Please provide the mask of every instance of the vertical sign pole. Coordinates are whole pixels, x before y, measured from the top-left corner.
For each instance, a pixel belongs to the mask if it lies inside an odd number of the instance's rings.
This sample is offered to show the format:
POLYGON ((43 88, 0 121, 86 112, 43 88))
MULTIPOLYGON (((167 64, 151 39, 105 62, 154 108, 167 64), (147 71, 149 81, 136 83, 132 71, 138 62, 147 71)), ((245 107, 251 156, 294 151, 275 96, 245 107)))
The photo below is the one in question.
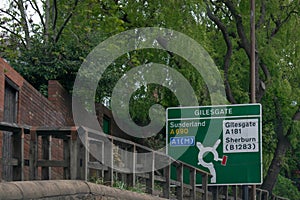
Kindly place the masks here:
MULTIPOLYGON (((256 101, 256 79, 255 75, 256 75, 255 56, 255 0, 251 0, 251 11, 250 22, 251 26, 250 30, 251 44, 251 82, 251 103, 255 103, 256 101)), ((256 198, 256 185, 252 185, 252 200, 255 200, 256 198)))
POLYGON ((255 57, 255 0, 251 0, 251 14, 250 19, 251 27, 251 31, 250 36, 251 34, 251 53, 250 60, 251 68, 250 66, 251 76, 251 103, 255 103, 256 101, 256 74, 255 57))

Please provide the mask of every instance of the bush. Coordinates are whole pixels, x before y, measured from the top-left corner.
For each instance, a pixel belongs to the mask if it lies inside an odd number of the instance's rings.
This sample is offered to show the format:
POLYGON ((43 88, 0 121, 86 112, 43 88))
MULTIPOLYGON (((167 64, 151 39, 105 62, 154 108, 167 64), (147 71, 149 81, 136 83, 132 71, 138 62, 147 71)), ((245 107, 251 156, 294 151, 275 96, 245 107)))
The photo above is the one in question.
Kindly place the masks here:
POLYGON ((277 182, 273 190, 273 194, 277 196, 283 197, 287 198, 291 200, 300 200, 300 193, 296 186, 295 186, 291 180, 280 175, 279 174, 277 182))

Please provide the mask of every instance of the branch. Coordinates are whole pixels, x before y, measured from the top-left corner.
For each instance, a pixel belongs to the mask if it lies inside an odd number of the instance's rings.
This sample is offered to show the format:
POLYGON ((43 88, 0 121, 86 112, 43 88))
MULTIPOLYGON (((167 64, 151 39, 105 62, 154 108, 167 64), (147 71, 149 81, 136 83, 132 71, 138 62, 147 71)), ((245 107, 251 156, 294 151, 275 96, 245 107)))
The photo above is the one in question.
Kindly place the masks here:
POLYGON ((45 27, 45 23, 43 17, 37 4, 35 0, 33 1, 29 1, 31 5, 31 7, 32 7, 34 11, 36 11, 40 19, 43 26, 44 27, 45 27))
POLYGON ((205 0, 206 8, 208 16, 218 27, 221 31, 224 39, 226 43, 227 49, 226 56, 225 54, 224 61, 224 81, 226 94, 227 98, 230 103, 235 104, 236 102, 235 98, 233 96, 230 85, 229 80, 228 73, 230 65, 230 62, 232 54, 232 44, 230 39, 229 34, 226 28, 222 22, 214 15, 213 15, 211 10, 206 0, 205 0))
POLYGON ((292 119, 294 121, 300 121, 300 106, 299 106, 292 119))
POLYGON ((274 16, 271 15, 272 20, 275 24, 276 25, 272 32, 271 33, 270 38, 274 37, 279 31, 283 24, 284 24, 288 21, 292 14, 298 14, 298 12, 294 10, 293 10, 289 12, 286 17, 282 20, 278 19, 276 20, 275 21, 274 16))
POLYGON ((267 81, 271 79, 271 76, 269 71, 267 67, 263 62, 263 61, 260 60, 260 65, 263 72, 267 81))
MULTIPOLYGON (((297 110, 293 116, 292 118, 293 122, 298 121, 300 120, 300 105, 297 110)), ((286 134, 286 138, 290 138, 288 137, 292 134, 293 130, 292 132, 293 129, 292 128, 293 124, 291 124, 286 134)))
MULTIPOLYGON (((274 100, 275 110, 277 122, 277 133, 278 137, 282 137, 289 138, 289 137, 292 133, 292 124, 290 124, 286 134, 284 137, 283 130, 284 132, 283 124, 283 120, 281 111, 281 107, 280 106, 277 98, 275 96, 274 100)), ((299 121, 300 119, 300 105, 297 110, 293 116, 292 119, 292 121, 299 121)))
POLYGON ((283 119, 282 114, 281 107, 277 97, 276 97, 273 99, 275 108, 276 120, 277 123, 276 130, 277 137, 282 138, 280 137, 284 137, 283 131, 284 131, 283 123, 283 119))
MULTIPOLYGON (((157 43, 163 47, 163 49, 164 49, 168 50, 167 49, 168 42, 167 39, 162 37, 158 37, 157 39, 156 37, 156 41, 159 42, 157 43)), ((166 51, 170 56, 174 60, 175 64, 179 69, 183 67, 182 66, 178 60, 176 59, 175 58, 175 54, 173 52, 169 51, 166 51)))
MULTIPOLYGON (((241 16, 236 9, 235 6, 232 1, 228 0, 223 0, 224 3, 229 10, 232 14, 234 18, 236 23, 236 27, 240 41, 240 47, 242 47, 245 51, 245 52, 248 57, 249 62, 251 58, 250 43, 245 33, 245 30, 243 24, 242 18, 241 16)), ((267 78, 270 78, 268 70, 266 66, 262 66, 257 52, 256 51, 255 60, 255 80, 256 96, 256 100, 258 103, 261 99, 265 91, 265 87, 264 83, 260 80, 258 70, 259 72, 258 68, 261 67, 265 74, 267 78)))
POLYGON ((57 1, 55 0, 53 0, 53 14, 54 18, 53 16, 52 30, 55 30, 56 29, 57 17, 58 16, 57 13, 57 1))
MULTIPOLYGON (((213 7, 217 8, 216 9, 214 14, 217 13, 218 10, 221 10, 223 14, 225 14, 228 18, 229 19, 232 17, 229 15, 230 13, 225 11, 224 6, 223 5, 219 5, 217 4, 221 2, 219 1, 214 2, 213 0, 210 0, 210 2, 213 6, 213 7)), ((205 0, 205 2, 208 6, 207 0, 205 0)))
POLYGON ((47 44, 49 41, 50 32, 49 34, 50 15, 50 0, 45 0, 44 11, 45 19, 44 34, 44 39, 47 44))
POLYGON ((0 25, 0 29, 1 28, 14 35, 18 37, 19 39, 20 37, 21 42, 26 49, 27 49, 26 43, 25 42, 21 36, 16 33, 12 31, 6 27, 2 25, 0 25))
POLYGON ((255 29, 259 29, 264 22, 265 22, 266 8, 265 0, 261 0, 260 15, 259 19, 256 25, 255 29))
POLYGON ((229 0, 223 0, 223 2, 227 7, 232 14, 236 22, 236 26, 239 37, 241 42, 240 45, 245 51, 249 59, 250 59, 251 52, 250 51, 250 43, 246 36, 242 20, 242 18, 235 8, 234 4, 229 0))
POLYGON ((13 15, 11 13, 0 8, 0 11, 10 16, 12 19, 17 21, 17 23, 21 24, 21 21, 19 20, 13 15))
POLYGON ((55 43, 59 40, 60 36, 62 33, 67 24, 71 18, 73 14, 73 13, 75 10, 78 4, 78 1, 80 0, 75 0, 74 5, 71 11, 66 19, 60 28, 56 36, 54 41, 55 43))
POLYGON ((24 7, 23 2, 22 0, 18 0, 18 2, 15 1, 17 4, 19 8, 21 16, 21 25, 24 31, 25 35, 25 39, 27 47, 30 48, 30 42, 29 27, 28 27, 26 15, 24 7))

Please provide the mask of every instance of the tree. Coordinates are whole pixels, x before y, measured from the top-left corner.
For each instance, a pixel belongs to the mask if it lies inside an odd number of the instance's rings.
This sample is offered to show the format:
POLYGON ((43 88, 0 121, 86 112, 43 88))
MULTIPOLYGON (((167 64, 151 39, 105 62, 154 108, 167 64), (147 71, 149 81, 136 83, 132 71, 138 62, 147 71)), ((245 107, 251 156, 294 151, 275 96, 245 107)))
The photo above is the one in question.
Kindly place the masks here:
POLYGON ((1 56, 7 59, 28 81, 45 94, 48 80, 53 79, 64 80, 63 84, 69 89, 71 89, 73 80, 80 65, 86 56, 95 45, 95 41, 104 36, 100 34, 95 34, 101 27, 97 26, 101 18, 100 14, 101 8, 95 15, 100 17, 96 18, 90 17, 90 12, 96 12, 90 9, 95 8, 96 1, 81 2, 77 0, 71 1, 62 1, 50 0, 40 1, 10 0, 6 8, 1 8, 1 21, 0 28, 5 31, 2 32, 1 47, 2 52, 1 56))
MULTIPOLYGON (((164 26, 177 30, 186 29, 185 33, 200 39, 205 38, 205 29, 199 28, 200 24, 191 13, 196 8, 192 2, 186 1, 178 1, 170 2, 171 9, 164 6, 165 2, 161 0, 151 1, 114 1, 110 0, 102 1, 93 0, 85 1, 58 1, 54 0, 38 1, 13 1, 9 3, 10 9, 2 10, 3 18, 7 23, 1 25, 3 29, 10 30, 4 35, 5 40, 2 44, 3 56, 31 83, 46 95, 47 80, 54 79, 61 80, 64 86, 71 90, 76 73, 84 59, 93 48, 107 37, 129 29, 144 26, 164 26), (35 21, 25 14, 28 10, 34 10, 40 21, 35 21), (21 20, 27 25, 22 27, 21 20), (17 53, 11 49, 18 49, 17 53), (174 16, 173 11, 179 14, 174 16), (20 41, 14 38, 21 38, 20 41), (9 45, 5 45, 7 40, 9 45), (9 26, 5 24, 14 24, 9 26)), ((96 101, 100 102, 111 95, 112 89, 120 77, 127 71, 136 66, 153 62, 169 65, 177 69, 187 77, 193 85, 201 103, 209 102, 207 93, 204 84, 199 75, 192 72, 192 67, 188 67, 189 63, 171 53, 153 50, 146 50, 138 52, 130 52, 115 61, 100 81, 96 101)), ((177 105, 170 91, 157 85, 146 85, 144 89, 138 91, 135 95, 140 97, 132 101, 131 115, 138 124, 146 124, 150 121, 146 110, 153 103, 160 103, 165 106, 177 105), (153 99, 153 93, 157 93, 157 99, 153 99), (140 107, 141 102, 149 106, 140 107), (140 112, 143 107, 145 112, 140 112)))
MULTIPOLYGON (((48 79, 58 79, 65 80, 64 85, 72 89, 72 82, 80 65, 90 51, 103 40, 122 31, 134 28, 151 26, 164 27, 182 32, 196 40, 208 51, 223 74, 227 100, 231 103, 249 103, 249 90, 250 42, 249 36, 250 30, 250 5, 249 1, 229 0, 195 0, 169 1, 167 7, 165 0, 143 0, 139 1, 119 0, 58 1, 54 0, 37 1, 11 0, 8 9, 1 9, 1 28, 7 31, 2 33, 1 49, 2 55, 10 61, 22 75, 42 91, 48 79), (30 7, 40 18, 39 22, 34 21, 28 13, 30 7)), ((265 174, 263 188, 271 192, 285 160, 287 150, 296 150, 299 136, 299 123, 294 122, 300 118, 299 107, 299 85, 300 81, 299 54, 300 45, 299 36, 299 0, 256 0, 256 78, 255 82, 256 92, 256 101, 263 104, 263 138, 264 170, 265 174)), ((115 84, 124 73, 137 66, 151 62, 155 62, 168 65, 182 73, 190 82, 197 94, 199 104, 204 105, 210 104, 208 92, 204 82, 187 61, 170 52, 146 49, 145 50, 129 52, 118 59, 108 68, 104 77, 100 82, 96 101, 101 102, 104 98, 109 99, 115 84)), ((154 103, 159 103, 166 107, 178 104, 171 92, 165 88, 154 84, 145 85, 135 92, 131 100, 132 106, 130 112, 137 124, 144 125, 150 121, 146 110, 154 103)))
MULTIPOLYGON (((257 2, 255 9, 261 11, 257 14, 256 29, 257 42, 256 63, 256 101, 263 103, 264 117, 264 135, 273 138, 264 142, 264 147, 269 145, 274 147, 273 158, 265 178, 262 188, 267 189, 271 193, 281 168, 286 152, 291 146, 291 139, 295 140, 298 134, 293 127, 297 125, 292 121, 298 120, 299 108, 291 105, 292 102, 299 102, 299 80, 297 75, 299 70, 299 57, 296 52, 299 47, 299 39, 294 37, 299 34, 300 30, 294 25, 299 23, 299 1, 266 1, 262 0, 257 2), (277 139, 277 143, 275 145, 273 139, 277 139), (275 134, 268 135, 270 132, 275 134)), ((246 75, 248 70, 245 66, 249 66, 250 60, 249 23, 249 2, 245 1, 237 2, 233 1, 205 1, 207 9, 207 15, 221 33, 226 47, 218 49, 222 50, 226 49, 223 61, 218 62, 224 71, 224 82, 226 89, 227 99, 232 103, 238 103, 249 102, 249 79, 246 75), (234 85, 239 85, 235 88, 231 87, 234 85)), ((218 52, 217 55, 222 55, 222 52, 218 52)))

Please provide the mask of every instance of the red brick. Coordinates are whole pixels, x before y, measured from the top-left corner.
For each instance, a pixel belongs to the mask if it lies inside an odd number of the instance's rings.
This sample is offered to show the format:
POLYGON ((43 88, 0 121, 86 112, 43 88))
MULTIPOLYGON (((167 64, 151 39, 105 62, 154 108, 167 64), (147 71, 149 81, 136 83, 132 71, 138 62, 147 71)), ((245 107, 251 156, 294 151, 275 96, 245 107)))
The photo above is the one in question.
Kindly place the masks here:
MULTIPOLYGON (((0 120, 3 121, 4 100, 5 78, 9 78, 13 82, 19 87, 18 112, 17 123, 25 125, 36 126, 67 126, 72 125, 71 102, 71 98, 61 85, 56 81, 49 81, 49 86, 50 98, 48 99, 41 94, 31 85, 6 62, 0 57, 0 120)), ((52 150, 52 155, 53 159, 63 159, 62 143, 55 139, 53 139, 52 150)), ((29 159, 29 143, 30 139, 29 135, 26 135, 24 145, 24 155, 25 159, 29 159)), ((62 178, 63 168, 53 168, 52 177, 55 179, 62 178)), ((0 134, 0 157, 2 157, 2 134, 0 134)), ((25 180, 28 179, 28 167, 25 167, 25 180)), ((41 159, 41 140, 39 140, 39 156, 41 159)), ((41 174, 40 168, 38 173, 41 174)), ((0 168, 0 174, 1 172, 1 166, 0 168)))

